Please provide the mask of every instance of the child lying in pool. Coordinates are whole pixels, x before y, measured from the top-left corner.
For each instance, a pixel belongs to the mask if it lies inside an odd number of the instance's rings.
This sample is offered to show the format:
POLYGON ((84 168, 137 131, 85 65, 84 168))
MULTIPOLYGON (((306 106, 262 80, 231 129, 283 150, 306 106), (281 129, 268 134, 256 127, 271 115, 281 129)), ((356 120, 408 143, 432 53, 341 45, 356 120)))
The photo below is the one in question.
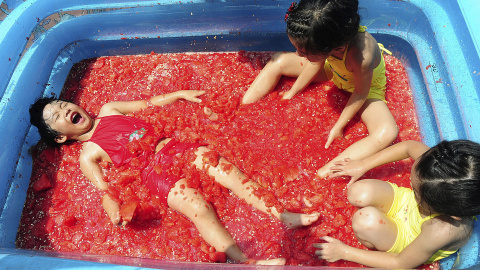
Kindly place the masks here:
MULTIPOLYGON (((49 144, 64 143, 71 140, 84 142, 80 158, 80 166, 83 173, 102 193, 102 204, 112 223, 125 225, 126 221, 120 214, 120 205, 106 193, 110 184, 105 182, 100 162, 104 161, 112 163, 118 167, 130 164, 132 157, 128 142, 147 138, 154 133, 154 127, 142 120, 124 115, 147 108, 151 104, 155 106, 162 106, 183 99, 194 102, 202 102, 198 97, 205 91, 183 90, 167 94, 156 96, 147 101, 110 102, 102 106, 97 118, 90 117, 83 108, 69 102, 52 98, 40 98, 30 108, 31 123, 38 128, 42 138, 49 144)), ((195 189, 188 187, 187 180, 158 170, 155 166, 160 164, 163 169, 171 164, 174 155, 181 155, 187 151, 194 151, 196 158, 193 163, 199 170, 206 166, 202 155, 210 150, 198 143, 183 143, 173 139, 165 138, 157 144, 158 140, 152 140, 153 144, 149 150, 141 149, 144 162, 142 169, 142 178, 146 186, 166 204, 173 209, 187 216, 195 225, 203 238, 219 252, 225 252, 228 257, 237 262, 253 262, 257 264, 285 264, 285 259, 260 260, 256 261, 248 260, 225 228, 218 219, 214 210, 195 189)), ((253 182, 245 180, 245 175, 236 167, 221 157, 217 166, 207 166, 207 171, 217 182, 254 207, 279 219, 291 228, 309 225, 318 219, 319 214, 301 214, 285 211, 280 213, 274 208, 267 207, 263 201, 252 193, 259 186, 253 182)))
POLYGON ((373 267, 395 269, 409 269, 444 258, 454 253, 467 242, 472 232, 475 216, 480 214, 480 144, 465 140, 444 141, 431 148, 419 142, 409 141, 399 143, 361 160, 346 160, 338 162, 331 169, 333 176, 351 176, 348 192, 348 200, 360 209, 353 215, 352 226, 356 236, 363 245, 378 251, 370 251, 353 248, 331 237, 323 237, 325 243, 313 244, 318 249, 315 253, 319 258, 332 262, 342 259, 373 267), (387 163, 411 157, 415 160, 411 173, 411 188, 398 187, 394 184, 374 179, 367 179, 354 182, 368 170, 387 163))

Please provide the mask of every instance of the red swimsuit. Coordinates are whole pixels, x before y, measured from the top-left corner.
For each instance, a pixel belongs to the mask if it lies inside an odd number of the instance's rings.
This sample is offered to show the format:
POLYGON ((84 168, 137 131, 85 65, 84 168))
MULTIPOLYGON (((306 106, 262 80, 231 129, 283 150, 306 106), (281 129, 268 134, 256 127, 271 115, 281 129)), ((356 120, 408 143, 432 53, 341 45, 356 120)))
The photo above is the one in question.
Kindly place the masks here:
MULTIPOLYGON (((153 132, 154 127, 140 119, 123 115, 111 115, 102 117, 89 141, 93 142, 100 146, 109 156, 115 166, 118 167, 128 164, 132 158, 132 154, 127 145, 131 141, 140 139, 149 132, 153 132)), ((182 143, 172 138, 149 162, 144 162, 145 166, 141 169, 143 182, 150 190, 154 194, 160 197, 161 201, 166 204, 169 191, 177 181, 182 178, 168 173, 165 171, 172 165, 173 157, 190 149, 196 148, 203 145, 196 143, 182 143), (162 173, 158 175, 154 169, 156 164, 162 164, 162 173)), ((145 161, 149 159, 150 151, 144 151, 139 156, 145 161)), ((155 146, 150 149, 154 152, 155 146)))

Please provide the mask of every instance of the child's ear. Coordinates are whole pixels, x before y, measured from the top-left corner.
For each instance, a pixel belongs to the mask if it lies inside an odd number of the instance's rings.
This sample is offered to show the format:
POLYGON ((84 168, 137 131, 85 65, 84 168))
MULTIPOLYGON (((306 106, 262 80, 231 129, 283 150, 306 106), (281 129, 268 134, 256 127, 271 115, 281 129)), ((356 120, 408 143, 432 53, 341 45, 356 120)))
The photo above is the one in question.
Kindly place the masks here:
POLYGON ((56 142, 60 144, 65 143, 67 140, 67 136, 63 135, 58 135, 55 139, 56 142))

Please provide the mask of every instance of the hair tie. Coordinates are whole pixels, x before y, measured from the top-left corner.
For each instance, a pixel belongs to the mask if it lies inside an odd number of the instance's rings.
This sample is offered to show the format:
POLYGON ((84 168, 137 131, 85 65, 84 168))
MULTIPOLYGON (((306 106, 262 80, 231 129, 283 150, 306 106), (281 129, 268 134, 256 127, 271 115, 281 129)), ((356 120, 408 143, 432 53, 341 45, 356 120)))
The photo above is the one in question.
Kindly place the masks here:
POLYGON ((296 2, 292 2, 285 15, 284 21, 285 20, 286 22, 288 18, 290 13, 294 11, 296 8, 297 7, 297 3, 296 2))

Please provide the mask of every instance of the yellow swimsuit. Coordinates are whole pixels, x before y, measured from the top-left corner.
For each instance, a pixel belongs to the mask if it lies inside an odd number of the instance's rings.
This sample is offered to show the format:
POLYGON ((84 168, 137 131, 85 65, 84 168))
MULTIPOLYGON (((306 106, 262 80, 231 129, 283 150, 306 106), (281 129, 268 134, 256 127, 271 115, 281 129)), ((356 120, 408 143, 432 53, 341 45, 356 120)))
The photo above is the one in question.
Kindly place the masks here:
MULTIPOLYGON (((419 212, 418 206, 413 192, 410 188, 399 187, 395 184, 389 183, 393 187, 395 195, 394 201, 387 215, 393 219, 397 226, 398 232, 396 240, 393 246, 386 252, 399 253, 414 240, 421 232, 421 226, 426 221, 439 216, 439 214, 435 214, 422 218, 419 212)), ((428 260, 427 264, 447 257, 456 252, 457 251, 449 251, 439 250, 428 260)))
MULTIPOLYGON (((334 83, 338 88, 351 92, 355 91, 355 85, 354 80, 353 73, 347 70, 345 66, 345 62, 346 56, 348 49, 348 44, 342 59, 339 59, 332 56, 329 56, 325 62, 324 69, 328 79, 329 78, 332 79, 334 83)), ((385 101, 386 78, 385 75, 385 63, 384 58, 382 53, 380 64, 374 69, 369 95, 368 93, 367 99, 379 99, 385 101)), ((358 32, 362 33, 366 31, 366 27, 360 25, 358 32)), ((380 48, 388 53, 391 54, 388 50, 384 49, 382 44, 378 44, 380 48)))

